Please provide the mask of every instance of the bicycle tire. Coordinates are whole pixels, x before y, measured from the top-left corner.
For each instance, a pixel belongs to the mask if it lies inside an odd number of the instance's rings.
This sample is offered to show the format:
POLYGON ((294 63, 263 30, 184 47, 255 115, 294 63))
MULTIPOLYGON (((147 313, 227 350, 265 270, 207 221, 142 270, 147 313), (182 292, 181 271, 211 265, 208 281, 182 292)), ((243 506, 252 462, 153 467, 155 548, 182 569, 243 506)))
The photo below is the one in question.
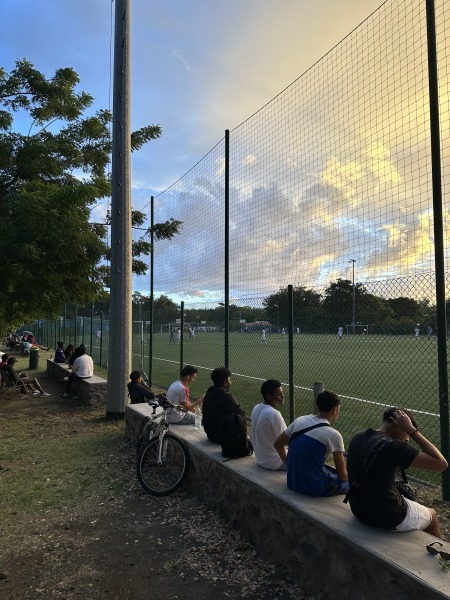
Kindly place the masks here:
POLYGON ((137 463, 137 474, 139 481, 146 492, 155 496, 165 496, 170 494, 180 487, 186 476, 189 462, 189 456, 187 447, 181 439, 171 433, 166 433, 163 439, 163 449, 162 464, 157 464, 158 452, 160 438, 154 438, 149 441, 142 450, 137 463))

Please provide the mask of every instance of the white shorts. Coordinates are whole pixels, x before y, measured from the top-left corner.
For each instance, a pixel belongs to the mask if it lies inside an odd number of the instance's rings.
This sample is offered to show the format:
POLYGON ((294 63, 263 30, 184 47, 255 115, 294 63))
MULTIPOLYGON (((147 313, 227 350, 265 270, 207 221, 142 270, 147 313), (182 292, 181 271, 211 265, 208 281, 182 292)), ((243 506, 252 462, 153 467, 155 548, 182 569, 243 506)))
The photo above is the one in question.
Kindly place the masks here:
POLYGON ((407 514, 405 518, 393 531, 402 532, 414 530, 424 530, 430 525, 432 518, 432 513, 428 508, 414 501, 404 498, 407 505, 407 514))

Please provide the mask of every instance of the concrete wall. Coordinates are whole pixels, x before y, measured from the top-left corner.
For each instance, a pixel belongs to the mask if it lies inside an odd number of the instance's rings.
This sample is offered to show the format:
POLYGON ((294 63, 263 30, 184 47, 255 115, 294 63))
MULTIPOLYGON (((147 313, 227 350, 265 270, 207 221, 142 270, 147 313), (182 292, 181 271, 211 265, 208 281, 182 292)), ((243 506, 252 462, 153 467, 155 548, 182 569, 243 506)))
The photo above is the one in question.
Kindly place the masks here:
MULTIPOLYGON (((77 395, 82 402, 91 405, 95 405, 99 404, 106 405, 106 399, 107 381, 95 375, 87 379, 77 382, 72 385, 71 392, 77 395)), ((63 384, 63 378, 70 375, 71 370, 68 365, 60 363, 54 363, 52 359, 47 359, 47 372, 52 378, 62 383, 61 394, 65 388, 65 381, 63 384)))
MULTIPOLYGON (((326 498, 311 498, 289 491, 286 486, 285 473, 268 471, 257 466, 254 457, 226 461, 221 456, 219 447, 209 442, 203 432, 195 432, 191 426, 173 425, 170 429, 185 440, 189 448, 191 463, 185 486, 208 506, 216 510, 241 532, 244 537, 256 547, 263 557, 303 587, 318 600, 340 600, 353 599, 376 600, 391 595, 397 600, 440 600, 450 597, 450 577, 441 568, 436 558, 427 553, 425 546, 436 539, 423 532, 396 533, 379 531, 365 526, 354 518, 348 506, 343 504, 342 497, 326 498)), ((127 431, 130 439, 134 439, 138 426, 149 412, 147 405, 134 405, 126 410, 127 431)))

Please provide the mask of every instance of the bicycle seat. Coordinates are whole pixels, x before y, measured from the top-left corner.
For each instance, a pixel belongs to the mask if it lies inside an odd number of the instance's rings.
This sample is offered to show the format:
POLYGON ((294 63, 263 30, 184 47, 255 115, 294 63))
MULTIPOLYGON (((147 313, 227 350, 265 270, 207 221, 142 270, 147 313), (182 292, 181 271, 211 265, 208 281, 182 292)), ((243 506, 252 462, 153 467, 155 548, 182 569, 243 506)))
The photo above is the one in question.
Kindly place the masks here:
POLYGON ((160 405, 159 404, 156 400, 148 399, 148 405, 155 409, 156 408, 160 405))

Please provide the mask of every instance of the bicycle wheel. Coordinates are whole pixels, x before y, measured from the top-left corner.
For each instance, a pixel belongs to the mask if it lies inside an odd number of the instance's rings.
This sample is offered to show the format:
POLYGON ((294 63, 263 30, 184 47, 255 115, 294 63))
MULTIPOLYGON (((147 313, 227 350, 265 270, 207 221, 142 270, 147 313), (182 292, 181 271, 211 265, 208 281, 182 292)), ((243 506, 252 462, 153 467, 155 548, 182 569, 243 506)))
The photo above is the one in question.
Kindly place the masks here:
POLYGON ((163 496, 168 495, 177 489, 181 484, 186 476, 189 459, 187 447, 181 439, 167 432, 162 441, 161 463, 158 465, 158 453, 160 441, 160 437, 151 439, 143 449, 139 457, 137 465, 137 472, 138 478, 143 488, 149 493, 156 496, 163 496))

